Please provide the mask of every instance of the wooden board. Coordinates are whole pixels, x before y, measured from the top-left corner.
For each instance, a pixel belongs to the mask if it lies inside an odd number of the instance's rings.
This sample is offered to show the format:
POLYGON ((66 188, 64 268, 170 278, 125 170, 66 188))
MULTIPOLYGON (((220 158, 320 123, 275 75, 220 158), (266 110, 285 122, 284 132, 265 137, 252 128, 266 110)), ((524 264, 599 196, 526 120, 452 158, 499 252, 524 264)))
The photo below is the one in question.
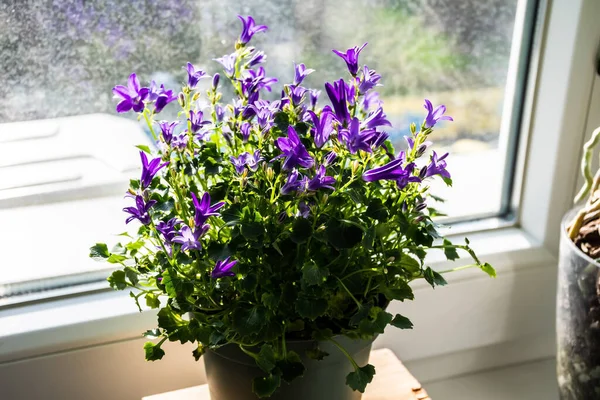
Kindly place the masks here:
MULTIPOLYGON (((401 363, 391 350, 387 349, 380 349, 372 352, 370 358, 370 363, 375 366, 377 372, 372 383, 368 385, 365 393, 362 398, 364 400, 431 400, 420 384, 401 363)), ((209 390, 207 385, 203 385, 146 397, 142 400, 210 400, 209 390)))

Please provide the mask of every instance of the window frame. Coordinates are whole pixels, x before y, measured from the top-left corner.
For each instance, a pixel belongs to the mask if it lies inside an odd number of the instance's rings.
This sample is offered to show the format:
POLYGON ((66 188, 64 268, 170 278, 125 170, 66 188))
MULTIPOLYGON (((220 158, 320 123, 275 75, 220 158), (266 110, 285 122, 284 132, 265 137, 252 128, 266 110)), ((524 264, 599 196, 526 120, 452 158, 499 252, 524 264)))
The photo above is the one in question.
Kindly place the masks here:
MULTIPOLYGON (((554 299, 560 219, 570 207, 575 192, 581 147, 588 133, 589 108, 597 75, 595 71, 600 29, 594 17, 600 13, 600 3, 593 0, 543 0, 536 3, 541 16, 536 24, 538 30, 529 62, 530 73, 520 123, 522 133, 515 168, 521 178, 514 184, 513 204, 519 203, 514 226, 494 228, 469 235, 473 247, 498 270, 498 278, 491 280, 476 270, 461 271, 448 276, 450 285, 433 291, 420 281, 415 287, 417 301, 410 303, 394 303, 389 307, 410 316, 416 324, 413 331, 381 335, 375 347, 391 347, 423 382, 501 365, 554 356, 554 299)), ((119 359, 142 358, 139 334, 155 324, 155 313, 151 311, 137 312, 129 297, 121 293, 98 293, 0 310, 0 360, 0 387, 27 393, 34 391, 5 377, 16 376, 5 372, 16 371, 26 365, 29 377, 46 376, 44 360, 53 359, 57 370, 48 374, 67 387, 47 386, 54 391, 49 398, 69 398, 68 373, 77 364, 72 358, 77 355, 88 361, 87 366, 96 378, 83 383, 100 399, 104 387, 114 374, 139 376, 140 372, 127 371, 119 359), (109 349, 136 343, 114 357, 114 372, 99 371, 94 361, 109 349)), ((136 396, 201 383, 200 372, 188 362, 193 357, 188 356, 176 369, 177 379, 165 385, 161 377, 169 376, 168 362, 148 363, 139 368, 149 375, 137 383, 126 379, 121 382, 110 381, 111 393, 131 393, 131 386, 137 387, 136 396)), ((167 348, 175 352, 178 362, 183 346, 175 344, 167 348)), ((526 2, 519 1, 520 19, 526 15, 526 2)), ((443 268, 448 262, 431 259, 431 265, 443 268)))

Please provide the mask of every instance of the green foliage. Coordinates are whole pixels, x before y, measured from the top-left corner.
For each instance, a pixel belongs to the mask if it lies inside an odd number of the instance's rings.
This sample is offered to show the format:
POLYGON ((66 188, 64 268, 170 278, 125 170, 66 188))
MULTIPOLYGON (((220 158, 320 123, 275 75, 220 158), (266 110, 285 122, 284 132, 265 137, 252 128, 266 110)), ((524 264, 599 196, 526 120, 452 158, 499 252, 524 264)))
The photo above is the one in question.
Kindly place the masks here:
POLYGON ((353 372, 349 373, 346 378, 346 383, 354 390, 359 392, 364 393, 366 387, 372 380, 375 374, 375 368, 372 364, 368 364, 363 367, 358 368, 353 372))
POLYGON ((145 355, 145 359, 148 361, 154 361, 162 359, 162 358, 165 354, 161 347, 162 343, 158 344, 154 344, 154 343, 149 341, 144 344, 145 355))
POLYGON ((390 324, 400 329, 412 329, 413 325, 411 321, 407 318, 397 313, 391 321, 390 324))

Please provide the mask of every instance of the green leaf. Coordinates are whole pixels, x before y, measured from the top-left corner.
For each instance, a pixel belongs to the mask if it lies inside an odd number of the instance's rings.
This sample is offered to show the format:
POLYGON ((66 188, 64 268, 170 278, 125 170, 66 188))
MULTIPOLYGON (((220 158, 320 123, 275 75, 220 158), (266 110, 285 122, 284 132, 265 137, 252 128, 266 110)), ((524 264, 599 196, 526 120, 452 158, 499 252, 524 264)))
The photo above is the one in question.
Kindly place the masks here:
POLYGON ((145 297, 146 303, 147 306, 154 309, 160 307, 160 301, 158 297, 155 294, 151 293, 146 293, 145 297))
POLYGON ((312 298, 301 296, 299 296, 296 302, 295 306, 299 316, 303 318, 307 318, 312 320, 318 317, 323 315, 327 309, 328 304, 326 300, 322 298, 312 298))
POLYGON ((413 325, 411 321, 407 318, 397 313, 390 323, 392 325, 400 329, 412 329, 413 325))
POLYGON ((243 222, 241 228, 241 232, 244 237, 249 240, 257 240, 260 236, 264 234, 264 228, 262 224, 258 222, 243 222))
POLYGON ((370 310, 369 317, 364 319, 360 322, 358 327, 361 334, 367 335, 383 334, 386 326, 390 323, 393 317, 392 315, 379 307, 374 307, 370 310))
POLYGON ((193 352, 192 353, 195 360, 195 361, 199 361, 200 357, 206 352, 206 348, 202 343, 198 343, 197 348, 193 350, 193 352))
POLYGON ((301 360, 300 356, 294 351, 288 351, 285 359, 277 361, 276 365, 282 373, 282 377, 287 383, 291 382, 295 379, 302 376, 305 370, 305 367, 301 360))
POLYGON ((103 243, 97 243, 97 244, 91 247, 89 257, 90 257, 97 261, 103 261, 109 257, 110 255, 107 245, 103 243))
POLYGON ((483 263, 485 264, 480 265, 480 269, 486 273, 491 277, 495 278, 496 276, 496 272, 494 268, 488 263, 483 263))
POLYGON ((412 257, 406 254, 402 254, 400 257, 399 265, 410 272, 415 272, 420 270, 421 266, 419 262, 412 257))
POLYGON ((107 279, 109 283, 112 288, 117 290, 121 290, 125 289, 128 285, 127 285, 125 272, 122 270, 116 270, 107 279))
POLYGON ((253 392, 260 398, 270 397, 274 393, 281 383, 281 379, 279 375, 270 374, 269 376, 264 377, 260 377, 254 378, 253 383, 253 392))
POLYGON ((376 220, 383 221, 387 220, 389 214, 387 209, 384 205, 381 199, 375 197, 369 204, 366 211, 366 215, 371 218, 376 220))
POLYGON ((120 263, 126 259, 127 257, 123 255, 115 254, 113 253, 108 257, 107 262, 115 264, 116 263, 120 263))
POLYGON ((301 319, 296 319, 296 320, 288 322, 285 326, 286 328, 286 332, 299 332, 304 330, 305 328, 305 324, 303 320, 301 319))
POLYGON ((376 236, 376 225, 372 225, 365 231, 364 236, 362 242, 363 246, 370 251, 373 247, 376 236))
POLYGON ((131 251, 132 250, 138 250, 143 247, 144 243, 144 241, 142 240, 137 240, 139 241, 129 243, 125 245, 125 248, 131 251))
POLYGON ((150 154, 152 153, 149 147, 145 145, 136 145, 135 147, 139 149, 148 154, 150 154))
POLYGON ((162 359, 162 358, 165 354, 165 353, 159 345, 149 341, 144 344, 145 356, 146 361, 154 361, 162 359))
POLYGON ((179 296, 188 297, 193 291, 194 287, 192 282, 187 281, 187 279, 179 277, 179 276, 176 272, 169 270, 165 270, 162 274, 162 283, 165 287, 166 291, 170 298, 175 298, 179 296))
POLYGON ((302 279, 309 285, 321 285, 327 277, 329 273, 328 269, 324 268, 320 268, 315 262, 309 262, 311 263, 304 264, 302 268, 302 279))
POLYGON ((334 220, 332 220, 328 225, 325 232, 326 237, 329 243, 336 248, 341 249, 353 247, 362 241, 363 231, 359 227, 334 220))
POLYGON ((232 319, 232 328, 242 335, 251 335, 258 334, 266 324, 266 309, 261 306, 257 306, 250 308, 238 308, 233 312, 232 319))
POLYGON ((459 256, 457 252, 455 247, 453 247, 453 245, 448 239, 444 239, 443 243, 444 247, 444 251, 445 255, 448 260, 455 260, 459 258, 459 256))
POLYGON ((159 310, 157 314, 158 323, 159 327, 171 332, 187 325, 189 322, 185 320, 179 315, 175 313, 172 309, 166 307, 159 310))
POLYGON ((276 364, 276 356, 272 345, 268 344, 263 344, 260 350, 256 359, 256 363, 264 372, 269 373, 275 368, 276 364))
POLYGON ((272 310, 274 310, 278 307, 280 300, 280 296, 278 296, 272 293, 266 292, 262 294, 261 299, 262 304, 266 307, 272 310))
POLYGON ((429 267, 428 266, 424 273, 424 277, 427 282, 433 287, 438 286, 443 286, 447 284, 446 280, 444 279, 442 275, 433 270, 429 267))
POLYGON ((306 356, 310 358, 318 361, 322 361, 325 357, 329 356, 329 353, 326 352, 317 347, 314 348, 306 350, 306 356))
POLYGON ((397 300, 402 301, 407 300, 413 300, 414 296, 413 292, 410 286, 404 281, 399 280, 394 283, 393 287, 386 287, 383 289, 383 293, 388 300, 397 300))
POLYGON ((346 378, 346 384, 354 390, 359 392, 364 393, 367 385, 372 381, 375 374, 375 368, 372 364, 368 364, 363 367, 358 368, 357 370, 348 374, 346 378))
POLYGON ((360 307, 359 308, 355 314, 350 318, 349 324, 352 326, 357 326, 363 319, 367 318, 372 307, 372 304, 368 304, 360 307))
POLYGON ((127 278, 134 286, 138 284, 139 281, 138 276, 139 273, 134 269, 130 267, 123 268, 127 278))
POLYGON ((312 225, 307 219, 303 218, 296 218, 293 224, 292 228, 292 232, 290 238, 294 243, 300 244, 305 243, 312 234, 312 225))

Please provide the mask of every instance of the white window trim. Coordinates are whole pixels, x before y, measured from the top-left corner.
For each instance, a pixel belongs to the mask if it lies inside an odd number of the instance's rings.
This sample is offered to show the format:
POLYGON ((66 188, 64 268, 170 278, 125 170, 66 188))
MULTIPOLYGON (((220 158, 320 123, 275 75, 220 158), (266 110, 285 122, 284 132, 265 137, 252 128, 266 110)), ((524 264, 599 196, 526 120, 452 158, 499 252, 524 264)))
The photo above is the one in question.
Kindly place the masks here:
MULTIPOLYGON (((536 75, 530 77, 531 95, 527 100, 532 112, 524 121, 520 168, 523 173, 517 226, 469 235, 474 249, 498 269, 498 278, 491 280, 480 271, 470 270, 448 275, 450 285, 434 290, 421 283, 415 284, 416 300, 410 303, 394 303, 389 307, 410 317, 415 324, 415 330, 398 333, 391 331, 378 339, 376 346, 392 348, 423 381, 444 378, 480 369, 551 356, 554 352, 554 304, 559 226, 563 214, 571 206, 582 144, 589 129, 588 112, 595 75, 596 52, 600 38, 600 30, 595 17, 600 14, 600 3, 593 0, 556 0, 548 2, 539 53, 534 54, 532 64, 539 64, 536 75)), ((14 378, 23 372, 46 388, 44 398, 79 398, 83 392, 86 399, 117 398, 138 398, 144 395, 200 383, 201 375, 186 347, 175 344, 167 346, 167 360, 155 363, 138 362, 142 357, 140 333, 155 326, 154 311, 138 312, 128 296, 121 293, 101 293, 0 311, 0 385, 9 398, 36 398, 38 388, 28 387, 14 378), (73 373, 80 373, 81 363, 86 363, 81 385, 69 385, 73 373), (103 370, 107 363, 98 361, 110 353, 111 371, 103 370)), ((443 269, 447 262, 431 262, 443 269)))

